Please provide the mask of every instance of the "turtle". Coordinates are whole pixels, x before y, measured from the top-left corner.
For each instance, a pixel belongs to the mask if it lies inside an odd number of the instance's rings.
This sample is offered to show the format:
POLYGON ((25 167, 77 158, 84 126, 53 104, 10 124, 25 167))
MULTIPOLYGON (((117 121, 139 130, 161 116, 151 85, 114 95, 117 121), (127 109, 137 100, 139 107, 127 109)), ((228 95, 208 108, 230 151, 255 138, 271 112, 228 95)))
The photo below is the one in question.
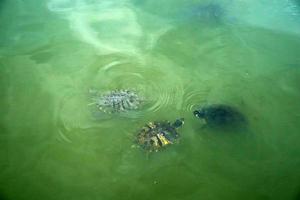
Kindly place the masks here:
POLYGON ((131 110, 135 110, 139 108, 141 104, 142 100, 142 99, 135 90, 125 89, 117 89, 110 91, 102 93, 97 91, 98 90, 90 89, 89 92, 91 96, 92 101, 93 102, 88 105, 96 105, 97 108, 105 113, 114 113, 125 112, 131 110))
POLYGON ((162 121, 150 122, 145 125, 142 127, 137 135, 136 141, 138 145, 144 149, 149 152, 158 151, 169 145, 173 144, 177 142, 179 138, 179 134, 177 131, 177 129, 183 126, 184 122, 184 118, 179 118, 172 123, 168 121, 162 121))
POLYGON ((226 14, 225 9, 222 5, 218 3, 214 3, 210 2, 211 3, 198 3, 190 5, 183 7, 183 8, 179 15, 181 17, 180 19, 185 21, 204 22, 215 23, 219 23, 223 21, 226 14))
POLYGON ((214 104, 210 105, 204 106, 197 110, 193 111, 194 116, 198 118, 203 119, 206 125, 210 127, 217 128, 238 128, 244 126, 246 123, 246 119, 244 115, 235 108, 231 106, 223 104, 214 104))
POLYGON ((207 20, 219 21, 223 17, 225 12, 223 7, 219 4, 213 3, 207 3, 209 4, 198 5, 194 5, 190 12, 193 16, 194 17, 198 19, 207 20))

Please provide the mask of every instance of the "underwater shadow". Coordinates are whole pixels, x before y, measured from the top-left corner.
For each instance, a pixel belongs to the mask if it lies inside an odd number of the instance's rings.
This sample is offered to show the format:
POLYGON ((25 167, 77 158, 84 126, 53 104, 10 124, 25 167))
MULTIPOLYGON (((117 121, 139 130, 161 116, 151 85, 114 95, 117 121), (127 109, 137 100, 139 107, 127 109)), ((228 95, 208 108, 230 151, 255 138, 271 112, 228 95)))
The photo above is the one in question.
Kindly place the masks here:
POLYGON ((4 194, 0 191, 0 200, 9 200, 4 194))
POLYGON ((296 195, 295 198, 295 200, 300 200, 300 190, 299 190, 296 195))
POLYGON ((222 22, 226 13, 224 7, 221 5, 217 3, 209 2, 211 3, 202 4, 198 4, 187 7, 189 8, 184 9, 184 11, 186 19, 189 19, 193 21, 211 22, 216 22, 214 23, 222 22))

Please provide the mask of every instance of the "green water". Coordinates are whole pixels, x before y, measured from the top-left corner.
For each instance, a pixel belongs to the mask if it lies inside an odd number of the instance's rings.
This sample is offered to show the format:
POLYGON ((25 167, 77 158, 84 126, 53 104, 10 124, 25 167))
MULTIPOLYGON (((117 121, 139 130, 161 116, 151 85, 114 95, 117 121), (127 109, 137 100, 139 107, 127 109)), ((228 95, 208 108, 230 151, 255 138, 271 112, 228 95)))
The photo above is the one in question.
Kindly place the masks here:
POLYGON ((176 200, 260 199, 297 200, 300 195, 300 122, 300 8, 299 1, 285 0, 262 1, 222 0, 217 1, 201 0, 186 1, 172 0, 50 0, 46 1, 30 0, 1 0, 0 5, 0 161, 0 199, 9 200, 93 200, 118 200, 153 199, 176 200), (88 94, 89 87, 104 91, 120 88, 135 88, 145 99, 145 103, 137 112, 120 115, 111 115, 100 118, 92 116, 88 94), (179 131, 181 135, 179 144, 173 145, 163 151, 148 155, 139 148, 133 148, 134 136, 146 122, 158 120, 173 120, 184 116, 186 124, 179 131), (204 128, 191 112, 199 106, 215 103, 227 104, 237 108, 246 116, 249 123, 247 130, 228 133, 204 128))

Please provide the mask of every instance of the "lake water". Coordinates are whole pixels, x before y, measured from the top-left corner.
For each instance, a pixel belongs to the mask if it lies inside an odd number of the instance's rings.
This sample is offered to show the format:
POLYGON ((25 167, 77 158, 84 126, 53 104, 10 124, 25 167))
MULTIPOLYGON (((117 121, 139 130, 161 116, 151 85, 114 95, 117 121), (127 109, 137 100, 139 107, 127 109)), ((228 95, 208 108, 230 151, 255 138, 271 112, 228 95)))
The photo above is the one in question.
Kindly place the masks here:
POLYGON ((200 199, 209 200, 229 199, 294 200, 300 199, 300 2, 296 0, 249 1, 237 0, 196 0, 190 1, 164 0, 0 0, 0 147, 0 200, 92 200, 133 200, 137 199, 192 200, 200 199), (185 124, 179 131, 181 141, 161 151, 149 154, 134 145, 135 137, 143 125, 151 121, 174 120, 180 117, 185 117, 185 124), (92 88, 102 91, 133 88, 145 99, 143 105, 134 112, 94 115, 88 92, 92 88), (192 111, 201 105, 224 104, 235 107, 248 119, 247 129, 229 132, 203 127, 200 120, 193 116, 192 111))

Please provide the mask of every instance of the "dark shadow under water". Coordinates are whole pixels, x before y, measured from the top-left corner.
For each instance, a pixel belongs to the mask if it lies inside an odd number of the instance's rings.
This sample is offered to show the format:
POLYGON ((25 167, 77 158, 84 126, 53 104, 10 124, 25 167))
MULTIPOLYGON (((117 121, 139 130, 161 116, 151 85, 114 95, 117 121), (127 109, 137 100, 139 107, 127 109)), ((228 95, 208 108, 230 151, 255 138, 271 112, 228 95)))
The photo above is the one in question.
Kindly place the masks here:
POLYGON ((184 9, 182 13, 185 19, 188 20, 201 22, 206 22, 215 23, 222 22, 226 14, 224 7, 220 4, 211 2, 210 3, 191 5, 184 9))
POLYGON ((0 200, 9 200, 4 194, 0 191, 0 200))

